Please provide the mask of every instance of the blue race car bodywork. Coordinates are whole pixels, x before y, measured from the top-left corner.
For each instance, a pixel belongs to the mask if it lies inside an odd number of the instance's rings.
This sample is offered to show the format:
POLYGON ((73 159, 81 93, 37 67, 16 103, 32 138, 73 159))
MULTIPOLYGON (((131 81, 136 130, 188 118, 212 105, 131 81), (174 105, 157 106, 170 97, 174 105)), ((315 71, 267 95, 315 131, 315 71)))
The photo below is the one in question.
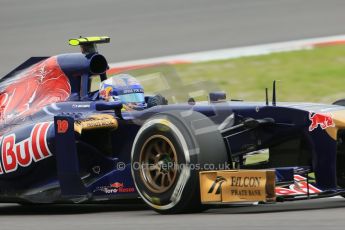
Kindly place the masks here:
MULTIPOLYGON (((344 146, 345 110, 343 106, 306 103, 281 103, 270 105, 260 102, 225 101, 222 93, 212 93, 210 102, 196 102, 192 100, 177 104, 156 103, 143 110, 133 111, 123 111, 121 102, 108 102, 99 99, 99 92, 91 89, 91 79, 98 78, 99 82, 107 79, 106 71, 108 67, 106 59, 95 51, 60 55, 44 58, 31 58, 2 79, 0 83, 0 138, 1 142, 0 177, 0 202, 35 203, 73 203, 136 199, 140 197, 156 210, 172 210, 176 212, 188 210, 187 205, 175 206, 182 198, 165 205, 163 195, 180 183, 181 172, 164 174, 175 178, 171 184, 160 176, 157 189, 154 186, 146 191, 143 186, 157 185, 145 177, 145 171, 137 175, 132 164, 142 160, 141 154, 135 161, 135 152, 145 152, 143 147, 137 151, 135 146, 140 145, 140 136, 153 121, 155 117, 168 116, 176 141, 166 141, 175 147, 176 158, 181 159, 178 146, 184 147, 183 141, 188 135, 197 140, 198 148, 207 150, 195 160, 191 154, 190 162, 214 163, 225 162, 229 169, 259 170, 266 169, 275 169, 275 190, 276 200, 291 200, 339 195, 344 193, 345 180, 345 155, 344 146), (195 122, 207 118, 207 125, 203 125, 201 130, 211 127, 211 133, 218 133, 201 140, 190 132, 195 122), (181 128, 185 120, 184 112, 195 114, 191 125, 181 128), (256 162, 251 162, 250 158, 260 155, 266 156, 256 162), (214 135, 221 137, 220 142, 211 142, 214 135), (175 132, 174 125, 181 131, 175 132), (185 137, 179 137, 179 132, 185 137), (176 115, 177 111, 183 115, 176 115)), ((196 175, 191 173, 180 188, 182 196, 187 196, 184 188, 189 186, 198 188, 198 177, 195 183, 188 184, 188 179, 196 175)), ((194 195, 199 196, 200 191, 196 189, 194 195)), ((163 135, 152 133, 149 137, 163 135)), ((147 96, 147 102, 154 97, 147 96)), ((202 171, 207 169, 201 168, 196 171, 202 171)))

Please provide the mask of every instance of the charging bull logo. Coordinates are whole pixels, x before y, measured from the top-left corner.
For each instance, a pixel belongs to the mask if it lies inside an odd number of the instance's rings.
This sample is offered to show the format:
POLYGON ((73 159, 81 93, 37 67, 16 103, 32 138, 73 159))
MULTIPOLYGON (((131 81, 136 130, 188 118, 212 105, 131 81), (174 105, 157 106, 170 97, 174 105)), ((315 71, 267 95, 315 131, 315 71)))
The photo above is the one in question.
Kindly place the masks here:
POLYGON ((19 142, 16 141, 16 134, 12 134, 0 137, 1 145, 0 174, 8 173, 16 171, 18 168, 18 166, 23 167, 27 167, 31 165, 33 161, 37 162, 52 156, 52 154, 47 144, 47 136, 48 130, 52 123, 45 122, 47 123, 42 123, 36 124, 33 128, 29 137, 19 142))
POLYGON ((117 189, 123 187, 124 185, 125 184, 118 182, 114 182, 116 183, 112 183, 110 186, 117 189))
POLYGON ((310 112, 309 114, 309 118, 311 122, 310 126, 309 127, 309 131, 313 131, 315 129, 319 126, 323 129, 325 129, 329 127, 334 127, 335 125, 331 114, 320 114, 316 113, 314 114, 310 112))
POLYGON ((0 86, 0 124, 4 122, 19 118, 23 118, 36 112, 45 106, 53 103, 67 100, 71 93, 71 87, 68 79, 59 66, 56 57, 52 57, 38 63, 20 73, 15 75, 2 83, 0 86))
POLYGON ((108 86, 104 88, 104 86, 103 84, 100 90, 100 94, 99 92, 100 97, 106 100, 110 100, 109 99, 112 89, 112 87, 110 86, 108 86))

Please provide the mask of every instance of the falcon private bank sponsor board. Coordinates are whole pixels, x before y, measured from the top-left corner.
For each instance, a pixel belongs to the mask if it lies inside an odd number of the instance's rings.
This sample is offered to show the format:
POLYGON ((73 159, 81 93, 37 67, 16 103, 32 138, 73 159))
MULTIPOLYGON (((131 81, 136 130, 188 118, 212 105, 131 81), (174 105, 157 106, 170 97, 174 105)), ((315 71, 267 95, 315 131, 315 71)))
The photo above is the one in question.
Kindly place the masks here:
POLYGON ((203 203, 232 202, 257 201, 264 201, 276 198, 274 190, 275 186, 275 176, 274 171, 270 170, 224 170, 222 171, 205 171, 200 173, 200 183, 201 199, 203 203))

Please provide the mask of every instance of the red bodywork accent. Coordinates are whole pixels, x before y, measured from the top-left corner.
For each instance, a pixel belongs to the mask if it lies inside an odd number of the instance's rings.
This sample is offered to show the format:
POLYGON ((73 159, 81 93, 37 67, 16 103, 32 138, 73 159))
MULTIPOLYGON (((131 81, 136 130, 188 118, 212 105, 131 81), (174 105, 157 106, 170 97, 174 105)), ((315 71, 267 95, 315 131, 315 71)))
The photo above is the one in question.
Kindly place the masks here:
POLYGON ((32 114, 42 109, 43 107, 52 103, 59 102, 67 100, 71 93, 71 88, 68 77, 64 74, 59 65, 55 56, 54 56, 36 64, 26 70, 23 71, 6 81, 2 83, 0 90, 0 124, 5 121, 9 121, 13 119, 22 118, 32 114))

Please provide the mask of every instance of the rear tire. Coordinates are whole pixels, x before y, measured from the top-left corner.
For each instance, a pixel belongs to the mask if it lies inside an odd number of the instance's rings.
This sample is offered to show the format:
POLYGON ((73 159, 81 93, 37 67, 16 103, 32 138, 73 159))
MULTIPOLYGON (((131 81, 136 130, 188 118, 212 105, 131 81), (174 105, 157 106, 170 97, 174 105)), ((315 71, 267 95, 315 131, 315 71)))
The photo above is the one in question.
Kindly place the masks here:
POLYGON ((164 214, 168 214, 188 212, 200 212, 205 208, 200 201, 199 176, 199 171, 204 170, 212 170, 217 169, 227 163, 228 159, 224 141, 221 135, 212 121, 207 117, 199 112, 191 111, 171 111, 158 114, 147 120, 138 132, 134 141, 131 155, 132 169, 132 174, 137 190, 142 198, 151 208, 160 213, 164 214))

